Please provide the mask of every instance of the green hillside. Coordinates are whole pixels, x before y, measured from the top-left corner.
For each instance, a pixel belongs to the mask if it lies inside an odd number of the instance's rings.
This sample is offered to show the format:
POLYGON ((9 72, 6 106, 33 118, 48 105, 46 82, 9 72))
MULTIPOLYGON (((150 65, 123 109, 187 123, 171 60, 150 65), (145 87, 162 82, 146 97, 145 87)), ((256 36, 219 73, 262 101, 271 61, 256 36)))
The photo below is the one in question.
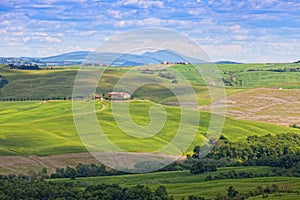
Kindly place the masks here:
MULTIPOLYGON (((6 78, 9 82, 4 87, 0 89, 0 99, 13 100, 48 99, 61 99, 70 98, 72 94, 73 85, 79 66, 55 68, 46 70, 12 70, 7 67, 2 65, 0 68, 0 75, 6 78)), ((299 64, 297 64, 218 64, 217 66, 223 79, 226 83, 226 93, 231 94, 239 91, 242 89, 246 89, 258 87, 279 87, 292 89, 299 88, 300 77, 299 64)), ((183 75, 189 82, 196 93, 200 104, 205 105, 210 103, 209 98, 209 93, 207 90, 206 85, 200 73, 196 71, 194 67, 190 65, 176 65, 163 69, 151 67, 133 67, 109 68, 104 74, 98 85, 97 92, 100 94, 112 91, 114 86, 122 75, 130 71, 133 75, 137 75, 144 79, 151 79, 161 81, 170 85, 178 88, 182 87, 183 80, 178 74, 183 75), (170 83, 175 80, 177 83, 170 83)), ((151 84, 140 88, 133 94, 137 97, 151 100, 160 103, 173 104, 176 100, 174 94, 164 87, 155 84, 151 84)), ((212 65, 201 65, 200 68, 204 70, 209 70, 212 65)), ((217 73, 212 71, 210 73, 217 73)))
MULTIPOLYGON (((300 80, 300 63, 288 63, 286 64, 216 64, 217 68, 219 69, 221 73, 223 78, 232 82, 231 87, 252 88, 261 87, 273 88, 271 87, 280 87, 290 89, 300 88, 299 84, 300 80), (240 82, 236 82, 235 83, 236 79, 241 81, 241 85, 237 84, 240 82)), ((170 68, 178 71, 183 74, 191 80, 197 81, 200 80, 200 77, 196 71, 192 66, 186 65, 175 65, 170 68)), ((210 65, 203 65, 202 68, 210 68, 210 65)))
MULTIPOLYGON (((12 155, 16 154, 25 155, 43 155, 60 154, 74 152, 82 152, 86 151, 81 142, 75 128, 72 112, 72 106, 71 101, 33 101, 29 102, 0 102, 0 155, 12 155)), ((177 132, 180 118, 180 109, 175 107, 165 107, 168 117, 164 127, 158 134, 148 139, 135 138, 130 136, 125 133, 116 125, 108 103, 98 101, 96 104, 97 115, 99 122, 105 133, 112 142, 129 151, 138 152, 149 152, 163 146, 172 139, 177 132), (101 111, 103 104, 107 107, 101 111)), ((296 129, 264 123, 237 120, 230 118, 226 118, 223 134, 230 140, 235 141, 244 140, 247 136, 252 135, 276 134, 290 132, 300 133, 300 129, 296 129)), ((146 101, 133 101, 130 105, 130 110, 133 121, 141 125, 147 125, 150 120, 148 114, 146 114, 153 103, 146 101)), ((189 150, 191 151, 195 145, 201 144, 207 129, 210 118, 210 113, 201 113, 200 125, 195 140, 189 150)))

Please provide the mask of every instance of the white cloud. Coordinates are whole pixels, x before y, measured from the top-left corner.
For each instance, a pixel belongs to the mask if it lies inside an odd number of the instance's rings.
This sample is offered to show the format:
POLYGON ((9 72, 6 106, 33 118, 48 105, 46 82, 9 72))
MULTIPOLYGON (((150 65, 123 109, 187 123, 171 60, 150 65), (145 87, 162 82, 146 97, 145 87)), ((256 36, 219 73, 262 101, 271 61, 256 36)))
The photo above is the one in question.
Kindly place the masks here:
POLYGON ((168 19, 164 20, 156 18, 145 18, 147 19, 135 20, 121 20, 116 22, 115 25, 117 27, 157 27, 162 26, 166 27, 166 26, 170 27, 183 28, 190 28, 195 27, 199 24, 197 23, 192 21, 184 20, 168 19))
MULTIPOLYGON (((81 30, 69 29, 71 30, 67 30, 65 31, 66 35, 71 36, 69 35, 74 36, 91 36, 97 33, 97 31, 93 30, 86 30, 88 31, 81 30)), ((58 34, 56 35, 58 36, 62 36, 60 35, 64 36, 64 34, 60 33, 58 34)))
POLYGON ((243 53, 245 51, 243 47, 241 45, 237 44, 231 44, 227 45, 202 45, 203 48, 213 60, 223 60, 232 59, 238 55, 243 53))
POLYGON ((241 26, 239 25, 232 25, 234 26, 229 26, 228 29, 230 30, 234 33, 239 34, 247 34, 248 32, 248 30, 246 29, 241 28, 241 26))
POLYGON ((61 37, 64 35, 60 33, 56 34, 56 37, 54 37, 48 34, 49 33, 41 32, 35 32, 31 34, 32 36, 30 38, 26 37, 22 39, 23 43, 25 39, 26 42, 30 39, 36 40, 42 42, 57 43, 61 43, 62 41, 57 37, 61 37))
POLYGON ((19 32, 14 32, 10 33, 10 35, 15 36, 23 36, 24 34, 24 32, 22 31, 17 31, 19 32))
POLYGON ((118 27, 130 27, 135 26, 133 27, 150 26, 158 26, 162 24, 163 22, 164 21, 157 18, 145 18, 147 19, 137 20, 124 20, 118 21, 114 24, 118 27))
POLYGON ((2 28, 4 29, 0 29, 0 34, 2 35, 7 34, 7 28, 2 28))
POLYGON ((10 21, 8 20, 2 20, 4 21, 0 21, 0 25, 3 26, 7 26, 11 25, 10 21))
POLYGON ((56 33, 55 35, 58 37, 64 37, 64 34, 62 33, 56 33))
POLYGON ((233 37, 237 40, 244 40, 248 39, 248 36, 246 35, 236 35, 233 37))
POLYGON ((30 40, 30 37, 26 36, 28 37, 23 37, 22 40, 25 44, 27 42, 30 40))
POLYGON ((37 36, 46 37, 49 35, 47 33, 41 32, 35 32, 31 35, 37 36))
POLYGON ((135 5, 141 8, 143 8, 147 9, 151 7, 154 7, 163 8, 164 6, 162 1, 154 0, 123 0, 118 2, 120 3, 118 4, 123 5, 135 5))
POLYGON ((115 10, 109 9, 106 11, 106 15, 111 19, 112 18, 118 19, 122 19, 132 17, 136 17, 134 16, 137 12, 137 10, 136 9, 132 9, 128 11, 115 10))
POLYGON ((61 40, 58 38, 53 37, 49 36, 47 36, 46 38, 45 36, 45 41, 52 43, 61 43, 61 40))

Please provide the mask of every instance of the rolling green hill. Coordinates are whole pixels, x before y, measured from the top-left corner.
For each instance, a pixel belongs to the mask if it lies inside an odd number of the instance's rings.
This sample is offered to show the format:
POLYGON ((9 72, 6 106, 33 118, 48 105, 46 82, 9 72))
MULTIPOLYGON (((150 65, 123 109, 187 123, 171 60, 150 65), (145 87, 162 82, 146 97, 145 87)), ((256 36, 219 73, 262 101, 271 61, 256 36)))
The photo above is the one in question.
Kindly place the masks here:
MULTIPOLYGON (((269 88, 276 87, 280 87, 288 89, 293 89, 300 88, 299 82, 300 82, 300 63, 289 63, 287 64, 216 64, 217 68, 221 71, 223 78, 228 79, 231 75, 234 83, 235 79, 241 80, 242 84, 241 85, 233 83, 232 87, 250 88, 265 87, 269 88)), ((188 77, 192 80, 196 81, 200 79, 198 73, 192 67, 188 65, 184 66, 180 65, 175 65, 171 67, 171 68, 176 70, 188 77)), ((203 64, 202 68, 209 68, 211 65, 204 66, 203 64)))
MULTIPOLYGON (((14 100, 27 99, 25 100, 36 99, 61 99, 70 98, 72 94, 73 85, 79 66, 55 68, 50 70, 12 70, 7 67, 2 65, 0 68, 0 75, 6 78, 10 82, 0 89, 0 99, 14 100)), ((230 94, 238 92, 242 89, 256 88, 259 87, 279 88, 279 87, 291 89, 300 88, 299 84, 300 78, 299 63, 295 64, 219 64, 217 65, 224 80, 229 85, 233 86, 226 86, 226 93, 230 94), (283 70, 281 73, 275 70, 283 70), (290 71, 287 69, 294 69, 294 71, 290 71)), ((200 105, 205 105, 210 103, 209 98, 209 93, 207 90, 206 85, 201 76, 191 65, 175 65, 163 69, 156 66, 142 67, 133 67, 109 68, 104 74, 98 85, 97 92, 100 94, 112 91, 113 87, 122 75, 130 71, 146 79, 149 78, 162 81, 166 83, 171 83, 175 79, 178 83, 172 85, 180 88, 182 84, 182 79, 176 75, 176 72, 184 76, 192 86, 197 95, 200 105), (163 78, 161 74, 170 75, 163 78)), ((151 100, 159 103, 172 104, 177 100, 168 89, 158 85, 151 85, 151 84, 137 90, 134 95, 137 97, 151 100)), ((203 64, 200 68, 208 70, 212 66, 203 64)))
MULTIPOLYGON (((17 154, 24 155, 47 155, 68 153, 81 152, 87 151, 83 146, 76 131, 73 118, 71 101, 30 101, 26 102, 0 102, 0 155, 13 155, 17 154)), ((174 137, 177 132, 180 118, 180 109, 175 107, 165 107, 168 117, 164 127, 158 134, 148 139, 133 138, 122 131, 116 124, 113 117, 109 103, 99 101, 96 104, 97 115, 99 122, 105 133, 110 140, 126 150, 136 152, 149 152, 163 146, 174 137), (103 104, 106 106, 104 110, 101 109, 103 104)), ((295 129, 287 127, 264 123, 248 121, 243 121, 230 118, 226 118, 223 134, 230 140, 235 141, 244 140, 250 135, 276 134, 290 132, 300 133, 300 129, 295 129)), ((148 114, 146 114, 153 103, 146 101, 133 101, 130 105, 130 110, 133 121, 141 125, 146 125, 150 120, 148 114)), ((190 152, 196 144, 202 143, 210 118, 210 113, 201 113, 200 125, 195 140, 189 150, 190 152)))

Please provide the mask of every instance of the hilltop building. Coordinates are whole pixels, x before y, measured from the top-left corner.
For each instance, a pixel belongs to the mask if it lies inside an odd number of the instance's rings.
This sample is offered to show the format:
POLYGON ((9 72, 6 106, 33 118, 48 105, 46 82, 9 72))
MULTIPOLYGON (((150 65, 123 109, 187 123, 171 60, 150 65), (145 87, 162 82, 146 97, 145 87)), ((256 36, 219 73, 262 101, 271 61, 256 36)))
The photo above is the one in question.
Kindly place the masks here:
POLYGON ((107 98, 108 98, 112 100, 121 100, 130 99, 131 95, 125 92, 109 92, 108 94, 107 92, 107 96, 106 94, 107 98))

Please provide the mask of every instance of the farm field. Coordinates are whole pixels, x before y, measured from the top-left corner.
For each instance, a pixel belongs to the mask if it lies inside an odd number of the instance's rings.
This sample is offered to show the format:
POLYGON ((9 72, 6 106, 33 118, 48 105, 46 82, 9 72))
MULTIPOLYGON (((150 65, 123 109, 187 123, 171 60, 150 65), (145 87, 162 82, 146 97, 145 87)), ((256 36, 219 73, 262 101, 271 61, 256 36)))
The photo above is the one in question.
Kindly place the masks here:
MULTIPOLYGON (((26 99, 69 98, 72 94, 72 89, 76 74, 80 66, 56 68, 51 70, 11 70, 4 66, 0 66, 0 75, 4 76, 9 82, 7 85, 0 90, 0 98, 26 99)), ((297 70, 300 64, 217 64, 220 75, 227 80, 229 76, 232 76, 232 86, 226 88, 226 95, 238 92, 242 90, 261 87, 268 88, 273 88, 294 89, 300 88, 300 72, 296 71, 290 71, 276 72, 267 70, 293 69, 297 70), (238 85, 234 82, 241 79, 243 85, 238 85)), ((164 70, 156 66, 139 67, 108 68, 105 72, 99 83, 97 91, 101 94, 111 91, 114 85, 125 73, 130 72, 145 78, 149 78, 167 83, 177 79, 179 88, 182 80, 176 73, 183 75, 187 79, 194 89, 199 100, 199 105, 206 105, 210 103, 206 85, 201 76, 192 65, 175 65, 173 66, 167 66, 164 70), (159 75, 160 71, 171 76, 162 79, 159 75)), ((137 91, 134 95, 141 98, 145 98, 156 102, 163 103, 174 100, 174 96, 168 89, 155 85, 150 85, 137 91), (149 89, 151 90, 153 95, 149 96, 149 89)), ((200 69, 207 69, 212 65, 200 65, 200 69)))
MULTIPOLYGON (((28 168, 34 167, 40 169, 43 167, 47 167, 53 170, 57 167, 65 165, 74 166, 80 162, 84 162, 84 158, 87 158, 86 151, 77 133, 72 113, 72 102, 67 100, 65 101, 38 101, 16 102, 0 102, 0 152, 1 156, 9 156, 4 158, 10 162, 1 163, 1 171, 8 173, 7 169, 12 166, 11 170, 24 170, 21 163, 28 168), (65 155, 65 159, 59 159, 62 163, 51 164, 51 161, 56 159, 50 155, 65 155), (77 158, 77 162, 69 158, 71 153, 77 153, 72 156, 77 158), (19 156, 25 156, 22 160, 19 156)), ((169 106, 165 107, 169 116, 164 128, 158 134, 151 138, 152 143, 139 138, 132 138, 120 130, 114 121, 111 111, 110 105, 106 102, 97 101, 95 105, 99 123, 110 140, 119 146, 131 152, 150 152, 165 145, 166 142, 172 139, 176 132, 180 113, 178 108, 169 106)), ((242 141, 251 135, 256 135, 277 134, 291 132, 300 133, 299 129, 265 123, 233 119, 227 117, 225 123, 222 134, 231 141, 242 141)), ((148 109, 154 104, 148 101, 133 101, 130 105, 131 116, 136 123, 143 125, 149 123, 148 109)), ((182 155, 192 152, 194 146, 201 144, 207 129, 210 118, 210 113, 201 113, 200 125, 194 141, 187 152, 183 152, 182 155)), ((97 163, 96 159, 90 158, 90 162, 97 163)))
MULTIPOLYGON (((202 196, 208 198, 216 197, 218 193, 224 195, 227 187, 232 186, 241 193, 246 193, 254 189, 258 186, 270 186, 273 184, 277 184, 281 188, 287 187, 291 190, 298 191, 300 188, 300 183, 299 178, 293 177, 273 177, 234 179, 230 179, 207 181, 203 180, 209 175, 216 175, 222 173, 226 173, 233 170, 237 172, 248 171, 255 173, 262 173, 269 172, 273 169, 269 167, 230 167, 228 168, 219 168, 217 172, 209 172, 197 175, 192 175, 187 171, 165 172, 159 172, 144 174, 122 175, 117 176, 99 177, 78 178, 74 180, 66 179, 50 179, 51 181, 66 182, 73 182, 76 186, 83 187, 92 184, 110 184, 115 183, 124 186, 131 186, 139 184, 147 186, 152 189, 158 188, 156 186, 163 185, 166 187, 169 194, 174 196, 175 199, 180 199, 189 195, 202 196)), ((299 197, 299 194, 293 193, 291 194, 283 194, 283 197, 299 197)), ((282 199, 278 197, 273 199, 282 199)), ((256 199, 261 197, 256 197, 256 199)))
MULTIPOLYGON (((72 112, 71 101, 48 101, 44 102, 36 101, 30 102, 0 102, 0 133, 1 155, 47 155, 67 153, 76 153, 86 151, 82 145, 79 137, 76 132, 72 112), (52 127, 56 127, 54 131, 52 127)), ((102 102, 96 102, 96 111, 100 124, 110 140, 129 151, 136 152, 141 151, 150 152, 155 149, 165 145, 165 141, 171 140, 177 130, 177 124, 180 119, 180 110, 175 107, 165 107, 169 117, 164 128, 154 137, 150 139, 155 143, 150 146, 138 138, 133 139, 121 131, 115 123, 108 103, 104 103, 106 109, 102 110, 102 102), (128 145, 128 142, 135 145, 128 145), (157 139, 161 137, 165 140, 157 139)), ((300 133, 300 130, 287 127, 264 123, 248 121, 242 121, 231 118, 226 118, 224 128, 222 134, 232 141, 238 141, 246 139, 247 136, 256 135, 274 134, 291 132, 300 133)), ((148 114, 146 114, 153 103, 146 101, 133 101, 130 105, 130 109, 133 120, 140 124, 144 125, 150 122, 148 114)), ((195 144, 201 144, 207 129, 210 118, 210 113, 201 113, 200 125, 195 140, 190 149, 190 152, 195 144)))
MULTIPOLYGON (((264 122, 286 126, 289 126, 295 124, 300 124, 300 89, 283 89, 261 88, 257 88, 255 89, 245 90, 226 96, 226 108, 227 110, 226 115, 237 119, 247 119, 245 120, 264 122)), ((199 109, 203 111, 209 111, 211 106, 207 105, 205 106, 200 106, 199 109)))
MULTIPOLYGON (((300 64, 216 64, 223 78, 233 84, 232 86, 226 86, 225 91, 227 98, 227 115, 234 118, 273 123, 286 126, 294 124, 300 124, 299 119, 299 80, 300 74, 297 70, 300 64), (242 80, 242 86, 236 84, 237 80, 242 80), (287 70, 279 73, 275 70, 287 70), (297 71, 289 71, 286 69, 293 69, 297 71), (228 77, 232 76, 232 80, 228 77)), ((11 70, 2 65, 0 68, 0 75, 5 76, 9 83, 0 89, 0 99, 13 100, 25 100, 38 99, 42 100, 53 99, 69 99, 72 95, 72 89, 75 77, 78 70, 79 66, 59 68, 48 70, 11 70)), ((132 67, 114 68, 109 68, 104 74, 98 85, 97 93, 102 94, 113 90, 113 86, 117 83, 118 79, 128 72, 142 77, 164 82, 168 85, 174 87, 170 82, 171 80, 159 77, 160 70, 167 74, 175 75, 174 71, 183 75, 189 82, 195 92, 201 111, 209 112, 209 106, 211 102, 210 94, 202 79, 201 75, 190 65, 186 65, 162 66, 157 66, 132 67)), ((152 101, 161 104, 172 106, 178 106, 178 102, 176 97, 171 91, 164 87, 154 84, 149 84, 137 90, 133 95, 138 98, 152 101)), ((178 82, 175 87, 179 88, 183 86, 179 77, 178 82)), ((201 67, 205 69, 211 65, 201 67)), ((191 98, 191 96, 186 96, 186 98, 191 98)))
MULTIPOLYGON (((283 64, 216 64, 216 66, 220 71, 220 72, 225 79, 232 76, 232 83, 231 87, 252 88, 266 87, 267 88, 274 88, 295 89, 300 88, 299 81, 300 83, 300 73, 299 69, 300 65, 299 63, 289 63, 283 64), (236 79, 242 81, 242 85, 235 83, 236 79)), ((179 72, 189 78, 189 80, 199 81, 199 76, 195 69, 191 66, 174 65, 169 69, 173 69, 179 72)), ((202 68, 205 69, 209 69, 210 65, 203 65, 202 68)))

